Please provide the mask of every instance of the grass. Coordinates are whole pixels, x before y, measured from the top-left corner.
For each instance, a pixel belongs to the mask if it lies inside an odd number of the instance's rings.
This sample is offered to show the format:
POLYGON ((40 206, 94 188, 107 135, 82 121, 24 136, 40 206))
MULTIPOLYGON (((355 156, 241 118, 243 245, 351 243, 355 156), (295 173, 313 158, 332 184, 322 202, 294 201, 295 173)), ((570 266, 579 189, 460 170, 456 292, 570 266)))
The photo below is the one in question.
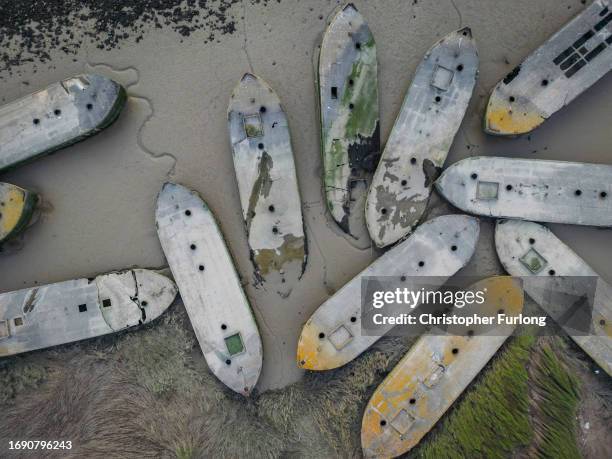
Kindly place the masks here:
POLYGON ((450 458, 471 457, 504 458, 510 456, 513 451, 529 444, 533 435, 529 417, 529 376, 526 368, 535 339, 527 335, 514 338, 504 347, 477 381, 464 395, 453 410, 439 422, 432 435, 428 435, 413 453, 413 457, 432 458, 446 457, 450 458))
MULTIPOLYGON (((532 384, 533 391, 531 399, 534 413, 534 426, 536 433, 536 439, 534 447, 537 457, 546 458, 575 458, 581 456, 576 439, 576 420, 579 403, 579 381, 569 370, 555 351, 550 343, 546 343, 541 346, 538 356, 531 369, 532 376, 530 380, 532 384)), ((553 342, 560 347, 562 343, 559 338, 553 342)))
MULTIPOLYGON (((284 389, 271 391, 245 399, 225 388, 208 370, 182 308, 174 308, 156 323, 138 330, 51 351, 3 360, 0 375, 0 446, 15 438, 72 438, 75 448, 63 457, 176 457, 182 459, 208 457, 256 458, 295 457, 360 457, 360 429, 363 410, 373 391, 409 347, 409 343, 399 338, 381 339, 369 352, 342 368, 324 373, 307 373, 303 380, 284 389)), ((534 337, 522 336, 510 340, 421 444, 409 454, 414 457, 508 457, 517 451, 532 451, 531 457, 576 457, 575 420, 579 394, 577 380, 559 357, 563 352, 554 341, 537 342, 534 337)))

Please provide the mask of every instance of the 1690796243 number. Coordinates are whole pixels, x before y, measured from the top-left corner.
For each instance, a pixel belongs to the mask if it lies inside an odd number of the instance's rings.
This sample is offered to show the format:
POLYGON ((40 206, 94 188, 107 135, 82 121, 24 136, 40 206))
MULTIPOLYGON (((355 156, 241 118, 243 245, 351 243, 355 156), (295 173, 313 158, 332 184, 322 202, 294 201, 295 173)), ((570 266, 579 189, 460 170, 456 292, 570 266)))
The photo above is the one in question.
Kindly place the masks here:
POLYGON ((22 440, 14 441, 12 440, 8 442, 9 444, 9 450, 68 450, 72 449, 72 441, 56 440, 22 440))

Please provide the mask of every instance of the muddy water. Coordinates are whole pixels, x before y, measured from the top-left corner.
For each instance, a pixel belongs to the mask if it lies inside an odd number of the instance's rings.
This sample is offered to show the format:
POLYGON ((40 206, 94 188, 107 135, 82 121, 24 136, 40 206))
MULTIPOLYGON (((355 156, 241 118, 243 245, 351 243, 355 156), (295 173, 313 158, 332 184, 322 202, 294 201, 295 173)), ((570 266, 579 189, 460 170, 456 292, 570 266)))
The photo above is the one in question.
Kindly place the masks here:
MULTIPOLYGON (((342 237, 326 214, 321 187, 321 168, 312 57, 315 44, 337 2, 284 0, 268 4, 236 4, 226 12, 236 18, 236 32, 218 35, 208 44, 205 28, 184 37, 169 28, 150 29, 137 44, 131 37, 120 42, 114 50, 100 50, 86 40, 75 55, 66 55, 49 44, 50 61, 19 64, 0 74, 0 102, 4 103, 75 73, 95 70, 128 85, 129 104, 115 125, 93 138, 0 177, 0 179, 43 193, 46 205, 39 222, 26 233, 20 250, 0 256, 0 292, 133 266, 153 267, 165 264, 156 234, 153 216, 155 197, 165 179, 175 180, 199 191, 216 213, 232 251, 261 328, 265 351, 260 389, 280 387, 301 377, 293 359, 301 326, 316 307, 378 255, 371 249, 359 249, 342 237), (246 70, 259 74, 275 88, 289 117, 310 253, 304 277, 287 300, 253 286, 253 273, 246 241, 226 127, 227 102, 233 87, 246 70)), ((452 30, 469 24, 480 48, 480 77, 466 117, 448 157, 447 164, 471 155, 495 155, 612 163, 612 103, 612 74, 608 76, 529 136, 505 140, 484 135, 480 125, 490 89, 527 54, 584 7, 579 0, 571 0, 561 5, 555 0, 405 2, 405 0, 354 2, 366 17, 377 41, 380 65, 381 131, 385 142, 417 64, 431 44, 452 30)), ((612 282, 612 231, 556 225, 552 229, 606 278, 612 282)), ((490 274, 500 269, 492 249, 491 226, 485 222, 477 255, 467 269, 472 274, 490 274)), ((434 214, 450 211, 434 195, 434 214)))

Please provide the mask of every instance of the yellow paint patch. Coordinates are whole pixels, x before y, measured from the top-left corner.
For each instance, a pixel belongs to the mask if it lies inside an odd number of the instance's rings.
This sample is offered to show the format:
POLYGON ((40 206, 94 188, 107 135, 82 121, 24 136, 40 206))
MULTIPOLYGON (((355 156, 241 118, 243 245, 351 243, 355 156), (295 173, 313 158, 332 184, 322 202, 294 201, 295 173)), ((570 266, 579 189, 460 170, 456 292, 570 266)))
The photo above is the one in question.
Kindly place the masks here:
POLYGON ((23 216, 26 198, 26 192, 21 188, 10 185, 0 188, 0 240, 4 239, 7 235, 11 233, 20 222, 23 216))
POLYGON ((485 121, 485 130, 491 134, 502 135, 518 135, 530 132, 544 122, 545 118, 538 114, 533 112, 514 112, 507 106, 500 106, 492 102, 487 109, 485 121))
POLYGON ((304 327, 298 342, 297 357, 297 363, 298 367, 309 370, 321 371, 337 368, 345 363, 340 352, 338 352, 326 337, 320 338, 320 334, 324 332, 316 327, 309 321, 304 327))
MULTIPOLYGON (((494 332, 500 337, 479 335, 478 327, 474 327, 474 336, 447 335, 443 336, 426 335, 420 338, 375 391, 366 408, 363 419, 361 437, 364 454, 368 457, 395 457, 405 453, 417 445, 450 406, 473 377, 467 364, 478 360, 481 369, 490 358, 489 350, 491 345, 499 346, 513 331, 514 326, 507 326, 494 332), (395 419, 404 410, 403 422, 395 419), (445 373, 453 375, 451 381, 445 373)), ((485 279, 473 285, 470 290, 474 291, 486 289, 485 302, 481 305, 474 305, 455 313, 470 315, 475 313, 494 317, 501 309, 508 315, 518 315, 523 309, 524 295, 519 281, 507 276, 485 279)))

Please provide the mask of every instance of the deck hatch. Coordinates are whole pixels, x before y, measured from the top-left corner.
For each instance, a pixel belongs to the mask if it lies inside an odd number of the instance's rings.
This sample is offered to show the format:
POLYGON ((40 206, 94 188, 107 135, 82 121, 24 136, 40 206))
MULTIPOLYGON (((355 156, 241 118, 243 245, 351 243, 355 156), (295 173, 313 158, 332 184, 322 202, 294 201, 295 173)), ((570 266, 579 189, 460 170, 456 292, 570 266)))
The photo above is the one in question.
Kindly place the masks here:
POLYGON ((245 351, 243 341, 239 332, 235 334, 225 338, 225 343, 228 351, 231 356, 233 356, 241 353, 245 351))
POLYGON ((403 409, 399 411, 399 412, 391 422, 391 426, 401 435, 405 435, 410 429, 414 425, 415 419, 411 414, 403 409))
POLYGON ((477 185, 476 197, 480 200, 497 200, 498 198, 499 186, 499 182, 493 182, 479 181, 477 185))
POLYGON ((547 260, 540 254, 534 249, 532 248, 527 252, 519 259, 522 264, 531 272, 535 274, 539 273, 547 264, 547 260))
POLYGON ((350 332, 344 325, 340 325, 337 329, 330 334, 329 339, 330 341, 339 352, 342 349, 352 340, 353 336, 350 332))
POLYGON ((447 91, 450 87, 454 76, 454 72, 440 65, 437 65, 434 70, 432 77, 431 84, 434 87, 443 91, 447 91))
POLYGON ((245 132, 248 138, 253 138, 262 137, 264 134, 264 130, 260 115, 258 113, 253 115, 244 116, 243 120, 245 132))

